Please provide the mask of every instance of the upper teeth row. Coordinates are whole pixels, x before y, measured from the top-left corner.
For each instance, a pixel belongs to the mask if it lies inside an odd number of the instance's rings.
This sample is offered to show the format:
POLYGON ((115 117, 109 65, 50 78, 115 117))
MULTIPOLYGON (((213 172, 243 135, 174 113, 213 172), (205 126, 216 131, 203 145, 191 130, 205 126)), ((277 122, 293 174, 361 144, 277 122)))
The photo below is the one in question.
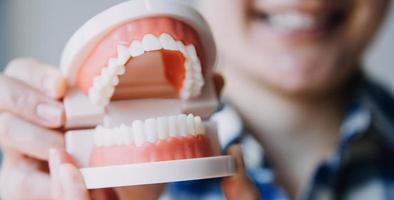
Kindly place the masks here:
POLYGON ((290 12, 286 13, 282 13, 274 14, 269 15, 268 20, 271 25, 282 28, 292 29, 309 28, 313 27, 318 23, 318 19, 312 16, 298 12, 290 12))
POLYGON ((105 128, 101 126, 98 126, 95 131, 94 136, 95 145, 100 146, 106 146, 128 144, 133 144, 137 146, 140 146, 147 142, 154 143, 160 140, 163 140, 172 137, 191 135, 200 134, 205 134, 205 128, 203 122, 199 116, 194 117, 192 114, 186 115, 182 114, 177 116, 161 117, 155 119, 151 118, 144 121, 137 120, 133 122, 131 128, 130 126, 122 125, 120 127, 110 128, 105 128))
POLYGON ((193 44, 185 46, 182 41, 175 41, 172 36, 166 33, 162 33, 159 38, 151 34, 146 34, 141 41, 135 40, 127 47, 119 44, 117 48, 118 57, 109 59, 107 67, 103 68, 100 75, 95 77, 92 87, 89 90, 89 98, 94 103, 101 106, 106 106, 109 102, 114 92, 116 86, 119 82, 119 75, 123 75, 125 72, 125 65, 130 57, 136 57, 141 55, 148 51, 152 51, 162 49, 177 51, 180 51, 185 58, 185 78, 183 81, 183 85, 180 94, 181 98, 186 99, 197 96, 199 95, 204 84, 204 80, 202 74, 201 64, 197 54, 196 49, 193 44))

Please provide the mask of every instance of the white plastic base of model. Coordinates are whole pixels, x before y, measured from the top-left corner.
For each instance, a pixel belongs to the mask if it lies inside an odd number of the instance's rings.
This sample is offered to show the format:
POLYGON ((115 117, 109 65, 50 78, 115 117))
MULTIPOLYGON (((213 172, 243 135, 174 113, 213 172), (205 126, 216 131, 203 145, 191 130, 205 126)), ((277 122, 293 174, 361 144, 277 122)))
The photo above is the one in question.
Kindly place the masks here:
POLYGON ((87 168, 82 168, 81 172, 85 182, 87 189, 93 189, 115 187, 161 183, 212 178, 229 176, 233 175, 235 170, 234 159, 232 156, 218 156, 216 157, 212 157, 189 159, 169 161, 164 161, 148 163, 142 163, 136 164, 105 167, 87 168))
POLYGON ((68 152, 73 158, 80 170, 87 188, 92 189, 115 187, 172 182, 202 179, 230 176, 234 174, 235 168, 234 158, 231 156, 220 156, 220 149, 218 144, 218 140, 216 132, 216 125, 212 122, 205 122, 208 136, 212 145, 213 153, 217 156, 210 157, 189 159, 141 163, 125 165, 110 166, 102 167, 89 167, 90 154, 93 147, 93 130, 86 130, 70 131, 66 133, 66 148, 68 152))

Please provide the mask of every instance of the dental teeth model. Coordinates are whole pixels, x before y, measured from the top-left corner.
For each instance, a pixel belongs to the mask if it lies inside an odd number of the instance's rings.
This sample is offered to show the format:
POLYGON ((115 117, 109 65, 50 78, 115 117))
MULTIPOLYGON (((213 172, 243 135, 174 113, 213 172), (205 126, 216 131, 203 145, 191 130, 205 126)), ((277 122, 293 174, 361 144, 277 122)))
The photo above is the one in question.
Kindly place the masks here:
POLYGON ((80 167, 86 186, 91 189, 166 182, 218 177, 231 175, 234 169, 232 156, 221 156, 214 123, 209 121, 209 117, 217 108, 217 99, 212 82, 212 74, 216 56, 214 42, 208 26, 199 14, 192 8, 175 0, 133 0, 115 6, 94 17, 82 26, 72 37, 66 46, 62 56, 61 65, 71 90, 65 98, 66 127, 73 130, 66 133, 66 148, 80 167))

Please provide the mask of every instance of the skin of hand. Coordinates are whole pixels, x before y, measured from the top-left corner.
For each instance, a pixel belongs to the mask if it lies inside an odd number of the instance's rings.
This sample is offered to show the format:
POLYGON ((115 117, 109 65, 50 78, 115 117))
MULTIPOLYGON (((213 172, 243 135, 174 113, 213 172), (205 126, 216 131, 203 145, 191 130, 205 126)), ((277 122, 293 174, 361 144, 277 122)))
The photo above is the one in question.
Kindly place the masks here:
POLYGON ((66 92, 66 84, 61 74, 55 68, 32 59, 18 59, 9 63, 5 70, 4 74, 0 74, 0 143, 3 154, 3 159, 0 176, 0 193, 2 199, 51 199, 50 186, 50 177, 48 173, 48 148, 62 148, 64 144, 63 133, 55 129, 62 126, 64 122, 64 115, 63 106, 60 100, 66 92))
MULTIPOLYGON (((157 199, 164 185, 154 185, 86 191, 80 172, 73 163, 72 159, 64 150, 64 133, 60 130, 65 121, 64 109, 61 100, 66 92, 66 81, 58 70, 54 67, 36 60, 27 58, 21 58, 10 62, 0 76, 0 143, 3 154, 3 161, 0 173, 0 196, 4 199, 112 199, 129 199, 133 197, 137 199, 157 199)), ((236 149, 229 152, 237 157, 238 170, 236 176, 225 179, 223 186, 225 193, 229 199, 236 199, 236 193, 231 193, 235 185, 245 186, 245 190, 237 189, 247 192, 256 190, 244 173, 241 155, 236 149)), ((217 91, 221 91, 225 80, 219 75, 215 75, 214 79, 217 91)), ((257 199, 257 197, 249 199, 257 199)))

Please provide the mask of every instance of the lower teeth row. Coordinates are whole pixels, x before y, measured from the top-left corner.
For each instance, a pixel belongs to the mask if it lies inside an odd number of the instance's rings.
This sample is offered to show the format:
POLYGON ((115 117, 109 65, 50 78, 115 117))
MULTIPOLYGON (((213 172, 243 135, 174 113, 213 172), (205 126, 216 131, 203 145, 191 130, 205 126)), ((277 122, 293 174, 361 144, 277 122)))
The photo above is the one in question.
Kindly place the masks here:
POLYGON ((205 134, 205 128, 203 122, 199 116, 194 117, 192 114, 187 115, 181 114, 181 115, 165 117, 153 118, 148 119, 143 121, 139 120, 134 121, 131 126, 121 125, 120 127, 110 128, 105 128, 101 126, 98 126, 95 131, 94 136, 95 145, 100 146, 122 145, 129 144, 133 144, 137 146, 140 146, 147 142, 154 143, 160 140, 163 140, 172 137, 185 136, 190 135, 205 134))

